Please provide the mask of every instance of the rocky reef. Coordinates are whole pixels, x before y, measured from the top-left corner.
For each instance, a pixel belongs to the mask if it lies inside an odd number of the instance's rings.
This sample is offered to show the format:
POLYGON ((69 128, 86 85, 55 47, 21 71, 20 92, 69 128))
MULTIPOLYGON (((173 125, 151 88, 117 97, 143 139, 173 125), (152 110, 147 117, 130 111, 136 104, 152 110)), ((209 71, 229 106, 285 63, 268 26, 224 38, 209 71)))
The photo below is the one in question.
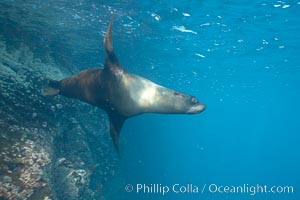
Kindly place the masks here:
POLYGON ((78 101, 59 96, 55 97, 43 97, 40 93, 42 88, 46 86, 48 78, 59 79, 72 73, 62 67, 48 55, 45 60, 36 56, 29 47, 21 43, 12 45, 6 43, 7 39, 1 35, 0 40, 0 157, 0 199, 7 199, 11 200, 20 199, 96 199, 103 199, 104 186, 106 182, 115 172, 118 160, 107 131, 107 125, 106 115, 96 108, 78 101))

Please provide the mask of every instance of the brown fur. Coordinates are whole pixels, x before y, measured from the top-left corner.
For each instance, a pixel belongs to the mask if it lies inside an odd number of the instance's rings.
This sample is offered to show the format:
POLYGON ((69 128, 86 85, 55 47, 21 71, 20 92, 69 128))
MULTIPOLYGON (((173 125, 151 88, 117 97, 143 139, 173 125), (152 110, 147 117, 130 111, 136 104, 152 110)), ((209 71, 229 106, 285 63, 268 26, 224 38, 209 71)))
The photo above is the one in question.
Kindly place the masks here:
POLYGON ((54 95, 59 94, 71 98, 75 98, 96 106, 104 110, 108 115, 110 123, 110 133, 117 151, 118 151, 118 140, 121 129, 126 119, 133 116, 147 112, 177 114, 194 114, 199 113, 204 110, 205 106, 198 101, 195 97, 169 89, 154 83, 142 77, 128 73, 121 67, 113 50, 112 41, 112 19, 103 40, 106 53, 106 57, 104 69, 98 68, 84 70, 77 74, 59 81, 50 81, 49 86, 44 92, 45 95, 54 95))

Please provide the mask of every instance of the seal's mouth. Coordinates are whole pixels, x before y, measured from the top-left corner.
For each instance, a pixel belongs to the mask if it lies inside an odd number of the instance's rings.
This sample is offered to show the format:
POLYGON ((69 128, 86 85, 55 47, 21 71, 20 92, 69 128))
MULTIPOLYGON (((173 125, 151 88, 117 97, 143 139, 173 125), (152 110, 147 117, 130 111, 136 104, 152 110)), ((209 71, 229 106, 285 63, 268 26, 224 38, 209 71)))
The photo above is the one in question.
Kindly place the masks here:
POLYGON ((189 108, 187 112, 189 114, 196 114, 201 112, 205 110, 206 106, 203 104, 199 104, 195 105, 189 108))

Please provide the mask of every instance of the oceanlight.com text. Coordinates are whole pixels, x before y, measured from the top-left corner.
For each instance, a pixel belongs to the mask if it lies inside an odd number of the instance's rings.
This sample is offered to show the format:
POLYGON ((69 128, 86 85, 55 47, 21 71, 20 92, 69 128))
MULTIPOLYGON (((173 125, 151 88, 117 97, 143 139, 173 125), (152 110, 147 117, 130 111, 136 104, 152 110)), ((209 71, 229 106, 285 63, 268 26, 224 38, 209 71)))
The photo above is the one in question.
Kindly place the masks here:
MULTIPOLYGON (((273 186, 269 187, 266 185, 262 185, 258 184, 254 185, 245 184, 237 186, 229 186, 213 184, 209 184, 207 189, 209 193, 230 194, 228 193, 239 194, 243 194, 243 193, 251 195, 255 195, 259 193, 263 194, 264 193, 270 193, 277 194, 275 193, 282 194, 280 193, 292 194, 294 191, 294 187, 292 186, 273 186)), ((206 185, 204 185, 204 190, 206 189, 206 185)))
POLYGON ((209 184, 179 184, 177 183, 168 185, 155 183, 156 184, 146 184, 139 183, 135 184, 127 184, 125 187, 125 191, 129 193, 144 194, 162 195, 166 195, 170 193, 179 194, 225 194, 223 195, 230 194, 244 194, 253 196, 257 194, 294 194, 294 187, 286 185, 287 186, 271 186, 258 184, 254 185, 247 184, 237 185, 227 185, 213 184, 215 183, 209 184))

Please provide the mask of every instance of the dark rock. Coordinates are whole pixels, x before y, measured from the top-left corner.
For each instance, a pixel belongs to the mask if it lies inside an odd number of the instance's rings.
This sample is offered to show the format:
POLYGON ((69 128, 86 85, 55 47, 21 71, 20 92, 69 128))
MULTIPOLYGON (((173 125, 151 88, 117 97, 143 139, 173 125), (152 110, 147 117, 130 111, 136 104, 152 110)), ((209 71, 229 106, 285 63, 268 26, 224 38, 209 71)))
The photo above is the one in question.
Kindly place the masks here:
MULTIPOLYGON (((6 35, 2 37, 0 32, 0 148, 0 199, 99 199, 102 195, 97 185, 103 185, 114 172, 116 165, 116 156, 109 137, 106 133, 107 127, 106 116, 99 110, 89 105, 73 100, 58 96, 53 98, 40 96, 41 89, 47 85, 47 77, 58 79, 68 75, 65 70, 61 70, 59 63, 54 62, 52 58, 45 53, 44 60, 36 57, 29 46, 14 41, 6 35), (6 46, 9 41, 9 48, 6 46)), ((0 20, 6 20, 0 13, 0 20)))

